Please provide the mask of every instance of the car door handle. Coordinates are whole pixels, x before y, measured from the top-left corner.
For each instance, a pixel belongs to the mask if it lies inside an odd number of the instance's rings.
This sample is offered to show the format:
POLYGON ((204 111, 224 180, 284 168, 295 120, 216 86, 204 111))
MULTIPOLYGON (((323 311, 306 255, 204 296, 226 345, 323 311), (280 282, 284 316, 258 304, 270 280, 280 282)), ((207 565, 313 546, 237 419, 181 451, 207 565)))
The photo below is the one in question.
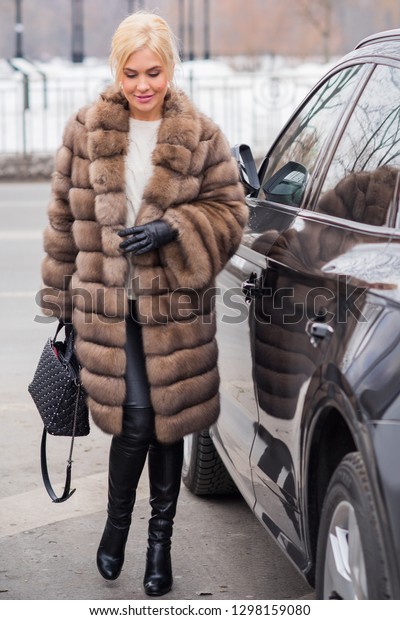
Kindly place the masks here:
POLYGON ((306 327, 306 331, 310 338, 311 344, 315 347, 317 347, 319 342, 326 338, 334 333, 334 329, 329 325, 325 323, 318 321, 308 321, 306 327))
POLYGON ((243 292, 245 296, 245 300, 247 303, 251 303, 252 299, 260 295, 262 291, 260 279, 255 272, 252 272, 247 280, 243 281, 241 287, 243 292))

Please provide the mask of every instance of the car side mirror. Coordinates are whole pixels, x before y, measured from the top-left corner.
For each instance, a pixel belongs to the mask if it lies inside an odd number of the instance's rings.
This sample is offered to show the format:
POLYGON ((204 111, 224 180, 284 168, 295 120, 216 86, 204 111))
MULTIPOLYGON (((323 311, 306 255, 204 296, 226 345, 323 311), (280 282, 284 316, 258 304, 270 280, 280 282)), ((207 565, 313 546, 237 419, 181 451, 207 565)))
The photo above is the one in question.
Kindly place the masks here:
POLYGON ((303 197, 308 177, 308 170, 302 165, 293 161, 289 161, 266 181, 263 187, 265 198, 272 201, 295 206, 299 206, 303 197))
POLYGON ((239 145, 235 145, 231 150, 233 156, 237 162, 239 170, 240 179, 245 188, 246 192, 251 194, 258 191, 260 188, 260 184, 257 172, 256 164, 250 147, 244 143, 239 145))

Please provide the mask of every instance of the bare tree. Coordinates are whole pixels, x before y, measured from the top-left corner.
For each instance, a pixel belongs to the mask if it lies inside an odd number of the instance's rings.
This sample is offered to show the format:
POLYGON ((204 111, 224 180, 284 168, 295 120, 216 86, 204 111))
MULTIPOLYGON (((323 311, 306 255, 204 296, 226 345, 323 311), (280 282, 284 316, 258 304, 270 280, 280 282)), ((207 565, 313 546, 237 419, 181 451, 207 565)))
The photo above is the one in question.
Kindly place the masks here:
POLYGON ((334 6, 333 0, 299 0, 299 8, 306 18, 316 29, 321 36, 323 47, 323 54, 325 62, 329 62, 331 55, 332 21, 332 17, 334 6))

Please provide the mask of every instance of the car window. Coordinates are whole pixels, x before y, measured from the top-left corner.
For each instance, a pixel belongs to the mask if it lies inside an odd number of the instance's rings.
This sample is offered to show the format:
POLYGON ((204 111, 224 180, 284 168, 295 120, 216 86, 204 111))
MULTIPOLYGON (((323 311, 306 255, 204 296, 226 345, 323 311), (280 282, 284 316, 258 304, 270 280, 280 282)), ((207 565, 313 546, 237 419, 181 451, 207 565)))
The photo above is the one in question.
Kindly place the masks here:
POLYGON ((389 223, 390 206, 400 169, 400 69, 382 65, 375 68, 354 110, 337 147, 324 182, 316 210, 366 224, 381 226, 389 223))
POLYGON ((308 180, 314 169, 320 150, 326 142, 353 89, 360 78, 361 64, 337 73, 325 82, 301 110, 275 146, 269 158, 268 166, 261 184, 259 198, 292 206, 300 206, 308 180))

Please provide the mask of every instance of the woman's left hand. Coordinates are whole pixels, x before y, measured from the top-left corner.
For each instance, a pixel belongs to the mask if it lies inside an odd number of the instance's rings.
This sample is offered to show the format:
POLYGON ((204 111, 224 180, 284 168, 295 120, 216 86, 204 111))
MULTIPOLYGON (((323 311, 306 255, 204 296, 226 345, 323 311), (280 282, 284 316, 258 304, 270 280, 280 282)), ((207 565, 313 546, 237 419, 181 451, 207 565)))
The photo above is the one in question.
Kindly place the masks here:
POLYGON ((170 227, 168 223, 163 220, 156 220, 146 224, 120 230, 117 234, 121 237, 129 237, 121 243, 119 247, 126 252, 131 252, 138 255, 145 253, 158 248, 174 240, 178 233, 170 227))

